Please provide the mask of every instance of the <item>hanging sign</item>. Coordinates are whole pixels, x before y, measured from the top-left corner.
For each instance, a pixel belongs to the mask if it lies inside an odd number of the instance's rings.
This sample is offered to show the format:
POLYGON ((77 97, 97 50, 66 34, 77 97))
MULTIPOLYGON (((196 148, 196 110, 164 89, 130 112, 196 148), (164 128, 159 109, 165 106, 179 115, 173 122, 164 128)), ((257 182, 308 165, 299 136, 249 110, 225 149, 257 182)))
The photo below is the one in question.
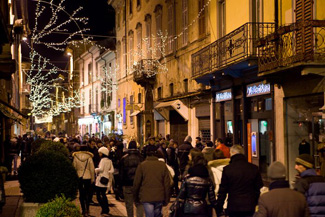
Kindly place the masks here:
POLYGON ((253 84, 247 85, 247 89, 246 94, 247 97, 251 97, 260 95, 269 94, 271 91, 271 86, 268 82, 268 84, 264 84, 263 82, 258 82, 253 84))
POLYGON ((218 102, 227 101, 232 99, 232 94, 231 89, 227 89, 220 92, 217 92, 216 95, 216 102, 218 102))

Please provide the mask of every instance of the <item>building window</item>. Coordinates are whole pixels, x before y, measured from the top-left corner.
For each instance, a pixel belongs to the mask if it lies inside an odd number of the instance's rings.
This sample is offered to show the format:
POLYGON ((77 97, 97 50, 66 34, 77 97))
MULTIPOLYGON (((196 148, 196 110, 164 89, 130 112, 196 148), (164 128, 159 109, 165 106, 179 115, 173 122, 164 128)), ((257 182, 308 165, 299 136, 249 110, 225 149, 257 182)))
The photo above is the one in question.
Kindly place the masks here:
POLYGON ((183 33, 182 40, 182 44, 185 45, 188 43, 188 0, 182 0, 182 29, 183 33))
POLYGON ((92 63, 89 63, 88 66, 88 84, 92 83, 92 63))
POLYGON ((169 87, 170 91, 170 96, 174 96, 174 87, 173 83, 170 83, 169 87))
POLYGON ((142 103, 142 94, 140 93, 138 93, 138 103, 142 103))
POLYGON ((127 49, 125 36, 122 40, 123 43, 122 44, 123 48, 121 49, 123 50, 122 57, 122 62, 123 76, 121 77, 125 77, 127 74, 127 63, 126 61, 127 49))
MULTIPOLYGON (((130 105, 134 106, 133 105, 134 101, 133 102, 134 98, 132 94, 130 97, 130 105)), ((130 116, 130 124, 133 125, 133 116, 130 116)), ((130 111, 130 114, 134 113, 133 112, 133 107, 130 111)))
POLYGON ((254 22, 263 22, 264 18, 263 17, 263 6, 264 8, 263 3, 264 3, 263 0, 255 0, 256 2, 255 1, 256 7, 256 21, 254 22))
POLYGON ((157 90, 157 98, 160 99, 162 98, 162 87, 159 87, 157 90))
POLYGON ((84 86, 84 68, 85 67, 81 66, 81 72, 80 70, 81 78, 81 86, 84 86))
POLYGON ((219 3, 219 37, 223 37, 226 33, 226 5, 225 0, 220 0, 219 3))
POLYGON ((134 34, 132 30, 130 30, 128 34, 129 36, 129 66, 131 70, 130 69, 130 73, 132 73, 132 67, 134 63, 134 54, 135 56, 134 47, 134 34))
POLYGON ((95 108, 94 109, 97 114, 98 110, 99 104, 98 101, 98 95, 99 97, 98 93, 99 95, 98 88, 97 86, 96 88, 96 96, 95 103, 96 101, 95 108))
POLYGON ((171 2, 168 6, 168 50, 170 54, 174 49, 174 8, 172 3, 171 2))
POLYGON ((129 14, 131 15, 133 12, 133 0, 129 0, 129 14))
POLYGON ((206 30, 205 13, 205 0, 199 0, 199 13, 201 12, 199 19, 199 34, 200 36, 204 35, 206 30))
POLYGON ((141 0, 137 0, 137 9, 139 10, 141 6, 141 0))
POLYGON ((122 17, 123 23, 124 25, 126 20, 124 19, 126 19, 125 12, 125 8, 126 7, 122 8, 122 17))
POLYGON ((119 98, 118 100, 118 105, 119 109, 121 105, 121 102, 119 98))
POLYGON ((121 14, 119 13, 117 13, 117 19, 116 17, 117 23, 117 28, 120 28, 120 22, 121 22, 120 18, 121 14))
POLYGON ((162 41, 160 36, 162 35, 162 7, 161 5, 157 5, 155 9, 156 26, 156 35, 157 41, 156 39, 156 44, 158 48, 156 54, 158 58, 160 58, 162 54, 160 49, 159 49, 162 45, 162 41))
POLYGON ((145 17, 146 33, 146 45, 147 59, 151 59, 152 58, 151 47, 151 15, 147 14, 145 17))
POLYGON ((140 61, 142 58, 142 27, 141 23, 138 23, 136 27, 137 39, 137 44, 136 42, 137 50, 137 61, 140 61))
POLYGON ((185 79, 183 80, 184 84, 184 92, 187 93, 188 93, 188 79, 185 79))
POLYGON ((89 108, 88 107, 89 113, 93 112, 91 111, 92 107, 91 108, 92 100, 92 91, 90 88, 89 93, 89 102, 88 106, 89 108))
POLYGON ((126 116, 126 98, 123 98, 123 124, 126 124, 127 119, 126 116))

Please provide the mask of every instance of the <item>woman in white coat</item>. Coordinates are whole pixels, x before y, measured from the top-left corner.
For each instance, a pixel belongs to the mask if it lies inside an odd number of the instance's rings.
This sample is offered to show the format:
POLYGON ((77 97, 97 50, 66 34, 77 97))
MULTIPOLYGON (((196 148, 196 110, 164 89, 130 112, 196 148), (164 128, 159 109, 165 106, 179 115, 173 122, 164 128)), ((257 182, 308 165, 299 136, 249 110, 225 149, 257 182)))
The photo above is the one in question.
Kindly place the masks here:
POLYGON ((101 147, 98 151, 99 155, 101 158, 99 165, 99 167, 95 169, 95 171, 97 175, 95 186, 96 186, 96 191, 97 199, 102 209, 102 213, 101 211, 102 216, 108 216, 109 210, 108 201, 106 195, 106 193, 109 181, 110 174, 114 173, 114 168, 112 162, 108 157, 109 153, 109 150, 105 147, 101 147))

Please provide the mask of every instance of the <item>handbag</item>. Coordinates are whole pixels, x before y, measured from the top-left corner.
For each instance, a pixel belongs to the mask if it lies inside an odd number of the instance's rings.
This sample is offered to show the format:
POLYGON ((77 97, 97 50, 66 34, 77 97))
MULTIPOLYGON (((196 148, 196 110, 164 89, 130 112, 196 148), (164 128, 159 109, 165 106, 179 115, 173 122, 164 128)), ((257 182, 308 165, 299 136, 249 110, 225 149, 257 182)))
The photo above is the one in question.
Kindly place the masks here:
POLYGON ((181 187, 180 192, 177 197, 175 201, 172 204, 169 209, 169 217, 180 217, 184 216, 184 201, 180 201, 179 198, 180 194, 182 190, 185 186, 185 179, 182 183, 181 187))
POLYGON ((87 161, 85 165, 85 167, 83 173, 81 177, 79 177, 79 181, 82 181, 83 179, 83 177, 85 173, 85 171, 87 167, 88 161, 90 159, 87 159, 87 161))
POLYGON ((104 185, 107 185, 109 181, 109 179, 105 177, 102 176, 100 179, 100 183, 104 185))

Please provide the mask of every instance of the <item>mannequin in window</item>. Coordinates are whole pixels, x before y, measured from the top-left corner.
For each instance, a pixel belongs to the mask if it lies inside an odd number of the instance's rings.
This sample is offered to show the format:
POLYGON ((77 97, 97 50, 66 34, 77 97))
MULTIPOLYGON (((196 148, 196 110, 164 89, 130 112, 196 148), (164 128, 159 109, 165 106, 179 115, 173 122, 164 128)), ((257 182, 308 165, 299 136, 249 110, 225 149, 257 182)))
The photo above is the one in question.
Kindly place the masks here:
POLYGON ((306 141, 304 138, 301 143, 299 145, 299 155, 304 154, 310 154, 310 144, 307 142, 306 141))

